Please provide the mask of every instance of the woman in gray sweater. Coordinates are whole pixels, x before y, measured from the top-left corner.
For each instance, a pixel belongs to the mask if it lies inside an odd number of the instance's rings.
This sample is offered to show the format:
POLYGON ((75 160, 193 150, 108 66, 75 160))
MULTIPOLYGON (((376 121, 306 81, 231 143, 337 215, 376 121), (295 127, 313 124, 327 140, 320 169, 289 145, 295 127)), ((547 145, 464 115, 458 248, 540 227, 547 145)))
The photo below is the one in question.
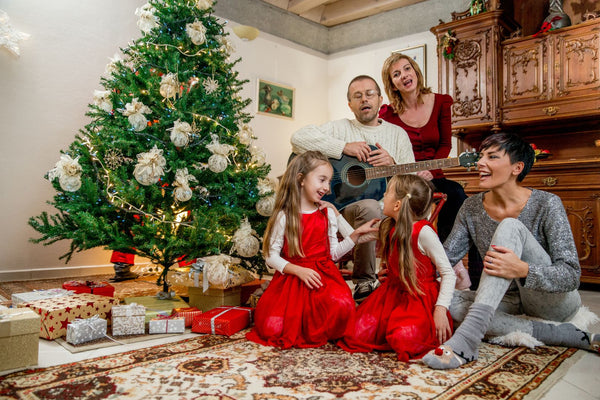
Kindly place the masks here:
POLYGON ((455 265, 467 252, 471 244, 475 244, 484 261, 484 268, 477 292, 456 291, 450 309, 453 318, 461 324, 449 340, 422 358, 425 363, 434 369, 449 369, 477 359, 479 345, 485 334, 498 336, 517 331, 523 332, 548 345, 558 345, 598 351, 600 344, 600 336, 581 331, 571 323, 549 324, 518 316, 523 315, 559 322, 569 321, 581 308, 581 300, 577 290, 581 273, 575 244, 566 213, 559 197, 550 193, 524 187, 519 184, 529 172, 535 157, 533 149, 518 136, 513 134, 499 133, 487 137, 480 146, 481 157, 478 163, 480 186, 485 191, 467 199, 459 211, 452 231, 444 244, 451 265, 455 265))

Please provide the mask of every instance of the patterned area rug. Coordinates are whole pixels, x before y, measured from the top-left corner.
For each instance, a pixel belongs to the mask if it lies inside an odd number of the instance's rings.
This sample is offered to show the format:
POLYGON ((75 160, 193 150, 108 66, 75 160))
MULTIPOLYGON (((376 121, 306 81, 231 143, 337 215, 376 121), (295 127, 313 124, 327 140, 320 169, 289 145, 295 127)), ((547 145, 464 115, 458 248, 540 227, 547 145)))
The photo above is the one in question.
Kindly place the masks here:
POLYGON ((575 349, 558 347, 508 348, 487 344, 480 347, 480 360, 452 371, 435 371, 425 367, 420 363, 405 363, 397 361, 393 353, 349 354, 332 345, 317 349, 300 349, 282 350, 261 346, 245 340, 242 332, 230 337, 205 335, 173 343, 47 368, 13 373, 0 378, 0 399, 7 399, 182 399, 316 400, 321 399, 439 399, 486 400, 515 399, 536 400, 583 354, 575 349))

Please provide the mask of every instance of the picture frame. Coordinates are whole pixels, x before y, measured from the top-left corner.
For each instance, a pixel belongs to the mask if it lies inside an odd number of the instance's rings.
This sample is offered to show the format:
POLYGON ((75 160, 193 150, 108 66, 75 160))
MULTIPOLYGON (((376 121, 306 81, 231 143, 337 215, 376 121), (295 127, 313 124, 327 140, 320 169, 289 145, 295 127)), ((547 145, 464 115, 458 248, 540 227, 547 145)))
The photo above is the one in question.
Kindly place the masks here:
POLYGON ((424 86, 427 87, 427 73, 426 50, 426 44, 420 44, 422 45, 413 46, 391 52, 394 53, 401 53, 412 58, 419 66, 423 75, 424 82, 424 86))
POLYGON ((256 101, 257 105, 257 113, 259 114, 272 116, 289 119, 294 119, 295 103, 295 89, 292 87, 258 78, 256 101))

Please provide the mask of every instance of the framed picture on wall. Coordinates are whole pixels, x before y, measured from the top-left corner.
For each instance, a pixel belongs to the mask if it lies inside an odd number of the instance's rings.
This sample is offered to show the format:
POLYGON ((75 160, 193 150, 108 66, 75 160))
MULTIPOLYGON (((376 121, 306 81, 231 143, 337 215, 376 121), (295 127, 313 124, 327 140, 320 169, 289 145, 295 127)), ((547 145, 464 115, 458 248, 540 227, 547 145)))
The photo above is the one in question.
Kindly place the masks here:
POLYGON ((422 43, 422 45, 415 46, 393 51, 393 53, 401 53, 410 57, 415 60, 421 70, 423 74, 424 82, 424 86, 427 87, 427 80, 426 45, 422 43))
POLYGON ((295 89, 281 84, 258 79, 257 92, 257 113, 267 115, 285 118, 293 119, 294 115, 295 101, 295 89))

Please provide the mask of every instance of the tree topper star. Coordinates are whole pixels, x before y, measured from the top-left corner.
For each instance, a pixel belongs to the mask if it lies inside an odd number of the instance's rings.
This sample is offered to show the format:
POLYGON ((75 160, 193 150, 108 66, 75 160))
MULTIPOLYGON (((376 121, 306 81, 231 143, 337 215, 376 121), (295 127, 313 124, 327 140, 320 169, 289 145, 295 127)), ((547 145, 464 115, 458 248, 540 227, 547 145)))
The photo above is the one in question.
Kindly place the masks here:
POLYGON ((30 35, 26 33, 16 31, 9 22, 9 18, 8 14, 4 11, 0 9, 0 46, 7 49, 16 56, 20 56, 19 42, 26 39, 30 37, 30 35))

